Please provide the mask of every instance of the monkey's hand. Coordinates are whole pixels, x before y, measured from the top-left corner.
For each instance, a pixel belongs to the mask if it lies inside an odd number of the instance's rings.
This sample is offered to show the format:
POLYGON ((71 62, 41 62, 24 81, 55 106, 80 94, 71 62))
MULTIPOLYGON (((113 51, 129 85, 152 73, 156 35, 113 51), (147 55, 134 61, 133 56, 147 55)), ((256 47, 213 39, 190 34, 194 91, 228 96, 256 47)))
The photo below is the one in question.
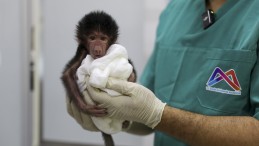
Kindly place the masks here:
POLYGON ((74 102, 72 99, 67 96, 66 99, 67 107, 67 111, 71 117, 72 117, 85 129, 91 131, 98 131, 100 130, 96 127, 91 118, 89 115, 81 112, 78 107, 74 102))
POLYGON ((106 93, 90 86, 86 87, 89 93, 93 100, 99 103, 100 107, 107 108, 108 114, 109 117, 119 119, 127 120, 142 123, 152 128, 153 128, 160 122, 164 108, 166 104, 161 101, 148 89, 141 85, 134 83, 120 80, 112 79, 110 78, 107 83, 107 88, 114 90, 122 94, 121 96, 111 97, 106 93))
MULTIPOLYGON (((98 105, 91 104, 87 104, 81 99, 79 100, 78 100, 74 103, 76 103, 76 105, 80 111, 91 116, 100 117, 105 116, 106 114, 106 109, 96 106, 98 105)), ((84 96, 88 96, 85 94, 84 94, 84 96)), ((83 97, 85 98, 87 97, 83 97)))

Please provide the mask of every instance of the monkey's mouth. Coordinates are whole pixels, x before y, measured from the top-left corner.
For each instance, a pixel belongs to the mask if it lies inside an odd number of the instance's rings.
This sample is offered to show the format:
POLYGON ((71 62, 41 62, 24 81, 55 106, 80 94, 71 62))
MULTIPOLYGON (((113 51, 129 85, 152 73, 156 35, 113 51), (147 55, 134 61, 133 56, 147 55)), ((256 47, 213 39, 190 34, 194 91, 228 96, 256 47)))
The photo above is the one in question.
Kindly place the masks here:
POLYGON ((94 59, 97 59, 102 57, 102 55, 94 55, 94 59))

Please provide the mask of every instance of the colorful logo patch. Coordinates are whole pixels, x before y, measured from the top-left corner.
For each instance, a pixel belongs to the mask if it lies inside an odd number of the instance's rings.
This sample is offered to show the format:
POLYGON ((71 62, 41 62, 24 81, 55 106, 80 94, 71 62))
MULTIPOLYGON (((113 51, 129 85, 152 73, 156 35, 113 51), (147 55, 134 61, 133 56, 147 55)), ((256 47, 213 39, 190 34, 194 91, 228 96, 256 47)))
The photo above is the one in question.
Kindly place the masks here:
POLYGON ((241 87, 239 83, 234 70, 232 69, 229 70, 224 73, 219 67, 216 67, 210 77, 207 83, 206 84, 206 90, 213 91, 213 92, 217 92, 225 94, 237 95, 241 95, 241 87), (222 81, 224 81, 234 90, 232 91, 228 90, 219 88, 211 87, 222 81))

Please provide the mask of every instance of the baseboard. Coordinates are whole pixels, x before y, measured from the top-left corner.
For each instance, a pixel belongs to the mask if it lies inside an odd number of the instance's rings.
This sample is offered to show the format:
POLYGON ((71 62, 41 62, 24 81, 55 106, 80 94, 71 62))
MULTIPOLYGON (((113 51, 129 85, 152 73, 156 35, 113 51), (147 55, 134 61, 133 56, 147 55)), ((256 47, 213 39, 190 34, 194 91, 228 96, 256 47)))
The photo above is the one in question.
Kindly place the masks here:
POLYGON ((69 143, 55 142, 49 141, 45 141, 40 143, 42 144, 39 146, 102 146, 104 145, 100 145, 86 144, 81 144, 69 143))

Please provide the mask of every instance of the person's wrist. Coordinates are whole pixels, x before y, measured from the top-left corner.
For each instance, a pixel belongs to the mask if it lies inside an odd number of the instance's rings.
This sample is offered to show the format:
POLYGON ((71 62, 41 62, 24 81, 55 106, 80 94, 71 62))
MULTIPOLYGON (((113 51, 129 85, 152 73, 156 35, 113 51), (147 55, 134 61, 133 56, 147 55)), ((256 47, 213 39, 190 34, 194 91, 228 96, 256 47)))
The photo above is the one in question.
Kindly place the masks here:
POLYGON ((166 105, 166 103, 163 103, 161 100, 157 99, 156 100, 155 105, 153 110, 152 113, 152 114, 148 120, 147 126, 148 126, 153 129, 159 124, 157 123, 160 123, 163 113, 164 109, 166 105))

